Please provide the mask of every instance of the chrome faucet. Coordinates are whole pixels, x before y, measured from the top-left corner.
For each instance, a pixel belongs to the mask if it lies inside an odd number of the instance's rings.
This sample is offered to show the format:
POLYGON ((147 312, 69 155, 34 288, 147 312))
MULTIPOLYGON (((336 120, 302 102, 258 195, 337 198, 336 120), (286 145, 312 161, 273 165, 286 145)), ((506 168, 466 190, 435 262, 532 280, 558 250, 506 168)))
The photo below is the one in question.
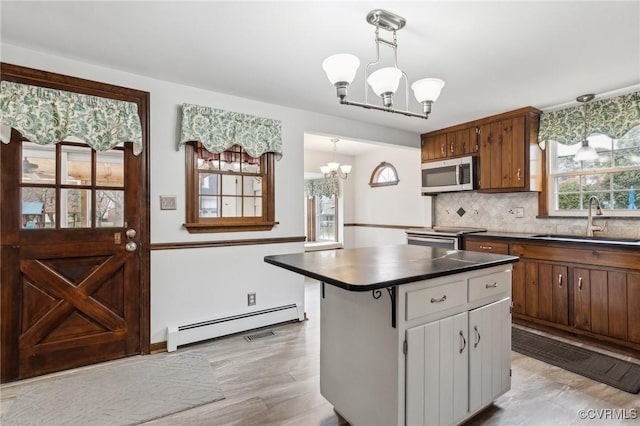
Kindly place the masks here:
POLYGON ((600 204, 599 199, 595 196, 590 196, 588 203, 588 217, 587 232, 587 236, 591 237, 594 236, 594 231, 604 231, 606 228, 606 222, 601 226, 593 225, 592 205, 594 201, 596 205, 596 210, 595 214, 599 216, 603 215, 600 204))

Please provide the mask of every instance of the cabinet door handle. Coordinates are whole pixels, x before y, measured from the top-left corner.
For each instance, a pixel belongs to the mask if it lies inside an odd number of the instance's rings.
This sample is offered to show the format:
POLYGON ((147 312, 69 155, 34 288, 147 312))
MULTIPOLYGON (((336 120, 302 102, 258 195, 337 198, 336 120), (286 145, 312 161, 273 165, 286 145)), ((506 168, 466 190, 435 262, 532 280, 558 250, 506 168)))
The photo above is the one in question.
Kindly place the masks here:
POLYGON ((476 334, 477 339, 475 343, 474 344, 474 348, 476 348, 480 342, 481 338, 480 334, 477 328, 477 326, 474 326, 474 330, 476 334))
POLYGON ((578 286, 579 290, 582 290, 582 277, 579 277, 578 282, 578 286))
POLYGON ((558 277, 558 284, 561 289, 563 286, 562 282, 563 278, 562 279, 562 274, 559 274, 558 277))
POLYGON ((466 347, 466 340, 465 338, 462 330, 459 331, 459 332, 461 340, 461 347, 459 351, 459 352, 461 355, 466 347))
POLYGON ((521 179, 521 170, 519 167, 517 170, 517 180, 520 181, 521 179))
POLYGON ((441 154, 444 155, 445 153, 445 148, 444 144, 441 144, 441 154))
POLYGON ((453 155, 454 151, 454 145, 452 141, 450 144, 450 151, 453 155))
POLYGON ((447 295, 443 295, 440 299, 431 298, 430 302, 433 303, 440 303, 445 301, 447 297, 445 296, 447 295))
POLYGON ((492 288, 496 288, 497 286, 497 282, 492 283, 494 284, 485 284, 485 288, 487 289, 492 288))
POLYGON ((493 248, 492 246, 488 246, 480 245, 479 248, 481 249, 488 250, 492 250, 493 248))

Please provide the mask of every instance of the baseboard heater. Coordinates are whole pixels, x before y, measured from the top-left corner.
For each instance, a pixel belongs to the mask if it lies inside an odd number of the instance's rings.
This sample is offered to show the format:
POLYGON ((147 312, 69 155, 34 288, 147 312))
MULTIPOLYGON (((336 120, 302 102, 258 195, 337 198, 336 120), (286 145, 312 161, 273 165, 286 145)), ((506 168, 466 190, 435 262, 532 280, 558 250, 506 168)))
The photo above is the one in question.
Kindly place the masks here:
POLYGON ((171 326, 167 327, 167 351, 171 352, 176 350, 178 346, 253 329, 287 321, 300 320, 298 305, 294 304, 290 304, 277 307, 230 316, 222 318, 214 319, 178 326, 171 326))

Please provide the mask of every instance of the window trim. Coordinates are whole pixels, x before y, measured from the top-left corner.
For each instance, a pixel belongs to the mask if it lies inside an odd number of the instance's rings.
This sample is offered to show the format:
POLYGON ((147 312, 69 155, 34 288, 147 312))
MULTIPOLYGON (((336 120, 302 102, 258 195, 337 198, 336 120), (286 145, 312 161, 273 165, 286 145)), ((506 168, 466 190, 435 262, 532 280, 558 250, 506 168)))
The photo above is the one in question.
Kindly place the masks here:
POLYGON ((373 188, 376 187, 393 186, 398 185, 399 181, 400 181, 398 175, 396 168, 390 163, 383 161, 379 165, 375 167, 370 177, 369 186, 373 188), (385 168, 390 168, 394 172, 396 179, 392 181, 384 182, 377 182, 376 180, 380 174, 385 168))
POLYGON ((198 176, 199 172, 196 164, 195 151, 195 142, 185 143, 186 209, 186 221, 184 226, 189 233, 243 232, 248 231, 269 231, 280 222, 275 221, 275 154, 270 152, 263 154, 260 161, 263 175, 262 216, 256 217, 200 218, 198 214, 198 176))

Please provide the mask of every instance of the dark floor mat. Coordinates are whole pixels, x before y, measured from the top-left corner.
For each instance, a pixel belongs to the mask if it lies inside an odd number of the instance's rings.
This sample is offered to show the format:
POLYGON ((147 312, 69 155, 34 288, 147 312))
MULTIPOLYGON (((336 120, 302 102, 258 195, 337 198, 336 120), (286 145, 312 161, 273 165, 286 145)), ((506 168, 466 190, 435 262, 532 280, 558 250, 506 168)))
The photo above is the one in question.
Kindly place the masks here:
POLYGON ((636 394, 640 393, 640 365, 632 363, 560 341, 523 330, 519 328, 512 327, 512 350, 547 363, 617 388, 630 393, 636 394))

